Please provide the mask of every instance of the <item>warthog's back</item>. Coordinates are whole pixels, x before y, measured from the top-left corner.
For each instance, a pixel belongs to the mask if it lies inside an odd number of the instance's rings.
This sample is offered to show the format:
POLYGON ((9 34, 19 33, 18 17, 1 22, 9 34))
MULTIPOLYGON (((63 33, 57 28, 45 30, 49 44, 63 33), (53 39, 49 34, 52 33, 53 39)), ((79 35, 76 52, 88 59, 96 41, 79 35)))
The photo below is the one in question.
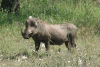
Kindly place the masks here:
POLYGON ((62 28, 66 26, 58 25, 45 25, 47 30, 50 35, 50 39, 53 43, 54 44, 61 44, 65 42, 63 41, 69 40, 66 38, 68 34, 67 28, 63 29, 62 28))

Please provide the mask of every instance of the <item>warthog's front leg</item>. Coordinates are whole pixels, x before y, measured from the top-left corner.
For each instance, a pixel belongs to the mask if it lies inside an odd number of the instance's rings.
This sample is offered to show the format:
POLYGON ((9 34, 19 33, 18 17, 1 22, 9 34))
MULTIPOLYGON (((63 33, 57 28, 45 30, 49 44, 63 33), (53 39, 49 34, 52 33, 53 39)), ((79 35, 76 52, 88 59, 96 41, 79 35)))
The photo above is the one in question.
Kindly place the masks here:
POLYGON ((40 46, 40 42, 35 42, 35 51, 38 51, 40 46))
POLYGON ((49 47, 50 41, 46 41, 45 44, 46 52, 50 51, 49 50, 49 47))

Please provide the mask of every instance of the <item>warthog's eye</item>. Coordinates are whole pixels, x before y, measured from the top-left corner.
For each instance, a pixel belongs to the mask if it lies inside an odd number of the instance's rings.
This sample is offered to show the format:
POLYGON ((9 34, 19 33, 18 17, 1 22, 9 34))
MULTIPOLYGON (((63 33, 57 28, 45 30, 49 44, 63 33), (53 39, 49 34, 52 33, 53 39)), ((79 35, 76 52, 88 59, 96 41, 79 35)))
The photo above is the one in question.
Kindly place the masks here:
POLYGON ((34 21, 34 24, 33 22, 29 25, 32 27, 37 27, 37 25, 34 21))

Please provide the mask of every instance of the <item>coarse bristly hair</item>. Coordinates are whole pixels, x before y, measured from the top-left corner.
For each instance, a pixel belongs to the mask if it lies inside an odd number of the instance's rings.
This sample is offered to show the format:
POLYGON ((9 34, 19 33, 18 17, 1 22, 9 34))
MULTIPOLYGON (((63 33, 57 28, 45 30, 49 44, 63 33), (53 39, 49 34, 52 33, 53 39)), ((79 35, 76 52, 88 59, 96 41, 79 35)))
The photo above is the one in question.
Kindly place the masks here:
MULTIPOLYGON (((38 34, 44 36, 48 37, 49 39, 50 37, 50 35, 48 31, 45 27, 45 23, 46 25, 47 23, 40 20, 40 21, 37 26, 38 34)), ((49 23, 48 25, 50 25, 49 23)))

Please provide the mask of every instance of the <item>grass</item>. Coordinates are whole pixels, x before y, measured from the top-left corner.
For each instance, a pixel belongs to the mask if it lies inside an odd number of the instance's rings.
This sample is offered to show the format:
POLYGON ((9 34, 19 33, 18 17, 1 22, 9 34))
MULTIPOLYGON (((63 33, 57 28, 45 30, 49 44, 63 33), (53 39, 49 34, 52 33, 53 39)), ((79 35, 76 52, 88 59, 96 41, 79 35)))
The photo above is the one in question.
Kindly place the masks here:
POLYGON ((20 0, 20 5, 21 9, 19 12, 20 15, 17 15, 17 16, 12 13, 10 14, 8 14, 6 10, 2 12, 0 12, 0 19, 1 17, 0 24, 0 67, 41 67, 100 67, 100 63, 99 65, 100 59, 100 43, 99 45, 100 37, 100 14, 100 9, 97 0, 93 1, 87 0, 82 1, 80 0, 55 0, 43 0, 36 1, 34 0, 24 0, 26 1, 20 0), (50 50, 49 53, 45 53, 45 47, 41 44, 39 51, 40 52, 36 52, 34 51, 35 49, 34 42, 31 38, 28 40, 26 40, 22 38, 20 29, 24 27, 25 22, 28 16, 30 16, 31 15, 35 17, 40 17, 42 20, 47 22, 51 24, 57 24, 65 22, 74 23, 78 28, 78 38, 76 42, 77 42, 77 48, 70 51, 69 52, 63 43, 61 46, 50 46, 50 50))
POLYGON ((36 67, 48 67, 46 66, 51 67, 81 67, 83 66, 92 67, 90 66, 94 67, 98 67, 100 66, 99 61, 100 63, 100 48, 99 50, 100 44, 99 46, 100 37, 95 36, 91 34, 92 35, 87 34, 86 36, 81 35, 79 30, 78 33, 77 48, 75 49, 71 49, 73 50, 69 52, 65 46, 64 44, 60 46, 50 46, 50 50, 49 53, 45 53, 45 47, 42 46, 42 43, 41 45, 38 53, 34 51, 35 49, 34 45, 34 41, 32 39, 26 40, 23 39, 20 32, 20 27, 17 26, 19 25, 14 25, 14 28, 13 28, 10 26, 7 27, 3 29, 1 29, 1 31, 0 35, 2 34, 2 36, 0 36, 0 65, 2 67, 4 66, 9 67, 9 66, 16 67, 27 67, 27 66, 31 67, 35 66, 36 67), (25 60, 23 57, 23 56, 27 57, 25 60), (3 59, 2 57, 3 54, 3 59))

